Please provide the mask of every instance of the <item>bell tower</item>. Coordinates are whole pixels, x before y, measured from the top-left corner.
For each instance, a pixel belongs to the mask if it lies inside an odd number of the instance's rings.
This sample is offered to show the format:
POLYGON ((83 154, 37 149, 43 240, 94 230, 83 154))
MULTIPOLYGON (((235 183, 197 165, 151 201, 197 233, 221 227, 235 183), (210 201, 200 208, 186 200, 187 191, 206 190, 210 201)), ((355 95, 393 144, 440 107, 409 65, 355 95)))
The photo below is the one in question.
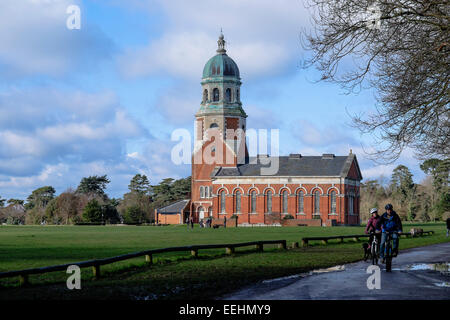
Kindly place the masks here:
POLYGON ((201 83, 202 89, 202 99, 199 110, 195 116, 195 141, 194 152, 200 148, 207 142, 211 140, 211 134, 218 132, 221 138, 236 157, 241 158, 246 155, 245 140, 246 120, 247 116, 242 107, 240 96, 241 79, 237 64, 227 55, 225 47, 226 42, 222 33, 221 33, 218 40, 218 45, 217 54, 210 59, 206 64, 203 70, 203 74, 201 83))

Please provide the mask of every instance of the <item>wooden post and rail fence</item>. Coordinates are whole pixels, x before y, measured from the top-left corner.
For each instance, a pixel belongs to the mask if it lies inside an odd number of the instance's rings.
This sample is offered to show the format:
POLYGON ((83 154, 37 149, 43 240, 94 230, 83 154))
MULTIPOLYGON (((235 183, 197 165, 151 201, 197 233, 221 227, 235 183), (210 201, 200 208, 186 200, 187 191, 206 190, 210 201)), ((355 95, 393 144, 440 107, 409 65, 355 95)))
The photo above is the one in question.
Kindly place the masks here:
MULTIPOLYGON (((265 241, 259 241, 229 244, 220 244, 198 245, 174 247, 155 249, 126 254, 108 258, 91 260, 85 261, 45 267, 20 270, 4 272, 0 272, 0 279, 4 278, 19 277, 19 285, 28 285, 30 275, 41 274, 59 271, 66 271, 69 266, 75 265, 81 268, 91 267, 94 278, 101 278, 101 266, 111 264, 117 262, 144 256, 146 261, 150 266, 153 262, 153 255, 162 253, 190 251, 194 258, 198 257, 199 250, 208 249, 214 249, 225 248, 226 254, 233 254, 236 248, 242 247, 255 246, 257 251, 262 252, 264 248, 264 245, 277 244, 279 249, 287 249, 286 240, 269 240, 265 241)), ((368 233, 363 235, 350 235, 319 237, 306 237, 301 240, 303 247, 307 247, 310 241, 320 241, 324 244, 328 244, 328 240, 339 240, 339 243, 343 243, 345 239, 353 239, 356 243, 361 238, 369 237, 368 233)), ((399 235, 408 237, 417 235, 411 233, 399 233, 399 235)), ((433 234, 435 231, 423 231, 418 235, 433 234)), ((293 242, 290 248, 299 248, 298 242, 293 242)))
POLYGON ((111 264, 117 262, 135 258, 145 256, 145 261, 149 264, 153 264, 153 255, 162 253, 190 251, 193 257, 198 257, 199 250, 225 248, 226 250, 226 254, 233 254, 236 248, 240 247, 255 246, 256 250, 262 252, 264 248, 264 245, 277 244, 279 248, 286 249, 286 240, 269 240, 265 241, 259 241, 229 244, 220 244, 198 245, 176 247, 172 247, 142 251, 108 258, 91 260, 80 262, 71 263, 46 267, 20 270, 4 272, 0 272, 0 279, 14 277, 19 277, 19 285, 27 285, 29 282, 29 276, 31 275, 48 273, 58 271, 66 271, 69 266, 75 265, 81 268, 91 267, 94 278, 101 278, 101 266, 111 264))
MULTIPOLYGON (((302 245, 303 247, 307 247, 310 241, 321 241, 321 243, 326 245, 328 242, 328 240, 338 240, 339 243, 343 243, 345 238, 346 239, 351 239, 355 242, 358 242, 360 238, 367 238, 371 235, 367 234, 362 234, 364 235, 345 235, 339 236, 317 237, 308 237, 302 238, 302 245)), ((433 231, 423 231, 419 234, 414 234, 410 232, 403 233, 399 233, 399 236, 409 237, 432 234, 435 232, 433 231)))

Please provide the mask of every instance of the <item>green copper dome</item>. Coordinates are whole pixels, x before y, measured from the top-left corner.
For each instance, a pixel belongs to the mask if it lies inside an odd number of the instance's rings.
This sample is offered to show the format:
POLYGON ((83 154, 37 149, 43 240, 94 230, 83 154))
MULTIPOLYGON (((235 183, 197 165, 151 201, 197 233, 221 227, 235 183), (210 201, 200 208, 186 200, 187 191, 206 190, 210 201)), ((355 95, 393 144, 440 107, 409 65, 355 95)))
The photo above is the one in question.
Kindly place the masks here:
POLYGON ((227 54, 223 53, 219 53, 210 59, 206 64, 203 70, 203 78, 230 76, 239 78, 240 74, 239 75, 239 70, 237 65, 227 54))
POLYGON ((225 42, 223 34, 220 34, 218 42, 218 47, 217 52, 218 54, 211 58, 206 64, 203 70, 203 79, 208 78, 220 77, 227 76, 239 78, 239 70, 237 65, 226 53, 225 46, 225 42))

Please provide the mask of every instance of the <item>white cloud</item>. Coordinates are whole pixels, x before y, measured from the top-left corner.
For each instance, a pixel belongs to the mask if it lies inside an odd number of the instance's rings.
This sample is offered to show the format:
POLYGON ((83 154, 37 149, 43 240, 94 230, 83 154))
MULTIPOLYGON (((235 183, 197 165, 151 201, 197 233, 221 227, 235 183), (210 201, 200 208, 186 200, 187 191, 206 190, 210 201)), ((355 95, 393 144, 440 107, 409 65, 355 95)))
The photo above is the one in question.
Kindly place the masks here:
POLYGON ((95 67, 99 61, 110 55, 114 45, 96 26, 90 23, 83 23, 81 30, 70 30, 66 28, 66 21, 69 16, 66 12, 67 6, 75 4, 81 6, 81 0, 1 0, 0 5, 0 68, 3 76, 15 78, 22 76, 40 74, 55 76, 63 75, 73 68, 89 70, 95 67))
POLYGON ((301 27, 305 25, 308 14, 300 1, 282 0, 275 2, 267 0, 238 0, 219 0, 212 3, 206 0, 194 1, 160 1, 148 0, 140 4, 141 9, 147 3, 147 9, 151 12, 155 11, 155 6, 160 6, 167 17, 166 31, 156 40, 152 39, 147 46, 130 50, 119 59, 122 72, 127 76, 144 76, 164 72, 171 75, 194 79, 200 79, 203 67, 207 60, 214 55, 217 47, 216 43, 220 28, 223 27, 229 55, 237 62, 242 74, 246 79, 257 76, 269 76, 295 70, 297 65, 296 61, 300 52, 299 36, 301 27))
POLYGON ((148 138, 148 134, 141 124, 129 116, 127 112, 121 107, 117 97, 109 92, 94 94, 86 94, 82 92, 61 92, 44 88, 36 88, 32 90, 13 90, 6 93, 0 94, 0 138, 2 142, 0 146, 0 174, 23 175, 28 175, 31 171, 38 172, 47 165, 55 165, 63 159, 70 161, 91 162, 97 159, 107 159, 114 162, 120 161, 125 155, 124 151, 127 139, 142 138, 148 138), (23 164, 19 165, 10 166, 12 159, 23 164), (27 158, 32 156, 32 162, 27 158))

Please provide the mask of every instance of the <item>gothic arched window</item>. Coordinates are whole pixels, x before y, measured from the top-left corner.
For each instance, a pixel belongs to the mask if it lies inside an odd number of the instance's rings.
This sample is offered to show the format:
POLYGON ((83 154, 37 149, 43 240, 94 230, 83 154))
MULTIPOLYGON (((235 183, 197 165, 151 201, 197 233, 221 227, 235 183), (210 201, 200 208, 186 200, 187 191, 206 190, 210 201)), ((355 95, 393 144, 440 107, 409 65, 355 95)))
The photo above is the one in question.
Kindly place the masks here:
POLYGON ((204 103, 208 101, 208 91, 206 88, 203 93, 203 101, 204 103))
POLYGON ((314 193, 314 213, 320 213, 320 193, 317 189, 314 193))
POLYGON ((287 190, 284 190, 282 193, 282 213, 287 213, 288 211, 288 194, 287 190))
POLYGON ((304 192, 302 191, 301 190, 298 194, 298 211, 299 213, 303 213, 304 211, 304 192))
POLYGON ((331 213, 336 213, 336 191, 332 190, 334 191, 331 191, 330 196, 330 209, 331 213))
POLYGON ((226 90, 225 99, 226 97, 226 102, 231 102, 231 90, 232 89, 228 88, 226 90))
POLYGON ((220 193, 220 211, 221 213, 225 213, 226 196, 225 192, 223 189, 220 193))
POLYGON ((218 102, 219 100, 219 90, 218 88, 214 88, 213 91, 213 100, 214 102, 218 102))
POLYGON ((272 212, 272 191, 270 190, 268 190, 266 194, 266 200, 267 212, 270 213, 272 212))
POLYGON ((238 189, 238 191, 236 191, 235 196, 235 211, 236 213, 240 213, 241 211, 241 193, 238 189))
POLYGON ((251 193, 251 204, 250 211, 251 213, 255 213, 256 211, 256 192, 254 189, 251 193))

